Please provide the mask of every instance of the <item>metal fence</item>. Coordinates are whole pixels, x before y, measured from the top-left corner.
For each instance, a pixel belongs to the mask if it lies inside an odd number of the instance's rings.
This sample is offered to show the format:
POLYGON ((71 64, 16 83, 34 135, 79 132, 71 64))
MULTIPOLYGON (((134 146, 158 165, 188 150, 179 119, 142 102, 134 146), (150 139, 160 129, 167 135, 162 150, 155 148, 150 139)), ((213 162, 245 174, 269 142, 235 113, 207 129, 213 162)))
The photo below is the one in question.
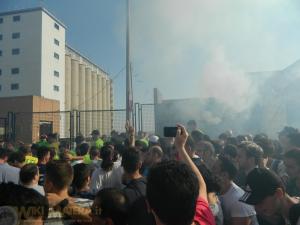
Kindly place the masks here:
MULTIPOLYGON (((92 131, 98 129, 102 135, 109 136, 113 130, 120 133, 125 132, 126 114, 126 109, 120 109, 118 110, 110 110, 68 111, 42 112, 9 112, 7 117, 0 118, 0 138, 15 141, 21 140, 26 143, 32 143, 38 141, 42 134, 58 133, 61 139, 69 139, 71 143, 73 142, 75 137, 80 134, 86 137, 90 137, 92 131)), ((133 121, 137 131, 145 131, 153 134, 155 130, 154 113, 154 108, 153 104, 138 104, 139 108, 135 111, 133 121)))

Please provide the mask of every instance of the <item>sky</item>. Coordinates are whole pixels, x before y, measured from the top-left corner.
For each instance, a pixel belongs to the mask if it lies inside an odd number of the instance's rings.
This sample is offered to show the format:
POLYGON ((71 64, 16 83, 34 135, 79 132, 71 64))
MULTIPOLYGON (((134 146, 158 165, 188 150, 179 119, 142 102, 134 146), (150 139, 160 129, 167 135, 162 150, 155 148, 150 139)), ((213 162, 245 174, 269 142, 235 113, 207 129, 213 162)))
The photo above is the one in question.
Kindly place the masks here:
MULTIPOLYGON (((200 97, 200 98, 215 97, 233 107, 239 108, 249 102, 249 96, 255 95, 255 89, 248 77, 247 72, 282 70, 300 58, 300 0, 168 0, 131 0, 131 58, 133 70, 134 101, 142 103, 151 103, 153 99, 153 88, 158 87, 164 98, 168 99, 200 97)), ((42 4, 46 8, 64 23, 67 27, 66 39, 67 43, 107 71, 114 80, 115 108, 123 108, 125 104, 125 47, 126 13, 125 0, 46 0, 42 1, 30 0, 0 0, 0 11, 27 8, 42 4)))

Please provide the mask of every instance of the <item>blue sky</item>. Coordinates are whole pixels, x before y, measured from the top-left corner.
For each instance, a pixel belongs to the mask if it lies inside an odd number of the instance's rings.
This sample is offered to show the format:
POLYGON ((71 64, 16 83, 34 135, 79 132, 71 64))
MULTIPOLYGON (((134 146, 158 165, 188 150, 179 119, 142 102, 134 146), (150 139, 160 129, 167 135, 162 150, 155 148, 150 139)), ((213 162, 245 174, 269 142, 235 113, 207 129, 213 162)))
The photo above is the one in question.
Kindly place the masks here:
MULTIPOLYGON (((295 0, 161 0, 132 0, 132 57, 134 81, 134 94, 136 101, 147 103, 152 102, 152 88, 158 87, 165 98, 215 97, 229 104, 244 104, 240 100, 250 93, 251 86, 245 72, 262 71, 271 71, 285 68, 300 58, 300 2, 295 0), (228 91, 230 95, 224 96, 228 91)), ((67 25, 67 42, 73 47, 97 63, 113 77, 125 67, 125 0, 46 0, 42 1, 24 0, 0 0, 0 11, 31 7, 40 3, 67 25)), ((124 107, 125 99, 125 72, 124 71, 114 80, 115 108, 124 107)))

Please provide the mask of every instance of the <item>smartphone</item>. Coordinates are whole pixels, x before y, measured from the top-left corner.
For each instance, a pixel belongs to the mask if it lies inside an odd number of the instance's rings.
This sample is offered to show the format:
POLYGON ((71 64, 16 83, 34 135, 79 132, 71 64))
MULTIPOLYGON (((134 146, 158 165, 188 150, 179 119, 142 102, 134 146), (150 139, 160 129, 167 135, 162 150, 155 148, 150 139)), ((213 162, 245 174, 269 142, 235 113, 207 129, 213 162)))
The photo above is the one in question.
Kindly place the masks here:
POLYGON ((179 128, 175 127, 164 127, 164 136, 167 137, 176 137, 177 129, 179 128))

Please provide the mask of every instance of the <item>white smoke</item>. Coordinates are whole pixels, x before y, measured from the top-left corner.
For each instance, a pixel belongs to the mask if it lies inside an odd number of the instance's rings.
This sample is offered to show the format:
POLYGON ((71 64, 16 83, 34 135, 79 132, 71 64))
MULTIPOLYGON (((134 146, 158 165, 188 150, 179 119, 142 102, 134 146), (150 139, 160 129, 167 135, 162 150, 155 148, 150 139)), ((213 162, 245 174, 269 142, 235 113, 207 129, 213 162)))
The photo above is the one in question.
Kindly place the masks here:
POLYGON ((208 64, 205 65, 202 72, 200 80, 200 97, 204 99, 210 98, 214 98, 227 105, 236 112, 240 112, 245 110, 249 108, 254 102, 257 96, 257 88, 254 83, 253 84, 249 78, 249 74, 247 74, 240 69, 231 64, 225 57, 223 49, 221 47, 213 49, 211 59, 208 64))

